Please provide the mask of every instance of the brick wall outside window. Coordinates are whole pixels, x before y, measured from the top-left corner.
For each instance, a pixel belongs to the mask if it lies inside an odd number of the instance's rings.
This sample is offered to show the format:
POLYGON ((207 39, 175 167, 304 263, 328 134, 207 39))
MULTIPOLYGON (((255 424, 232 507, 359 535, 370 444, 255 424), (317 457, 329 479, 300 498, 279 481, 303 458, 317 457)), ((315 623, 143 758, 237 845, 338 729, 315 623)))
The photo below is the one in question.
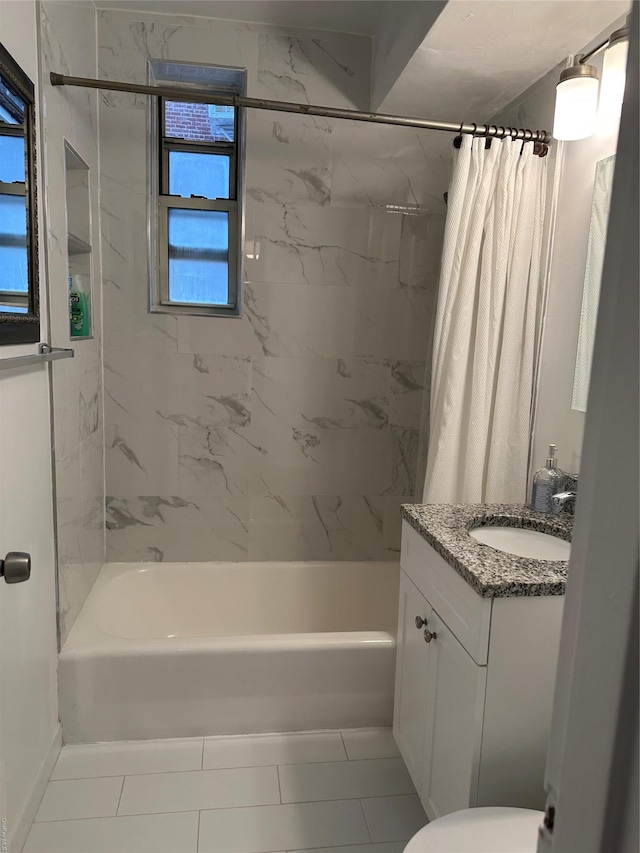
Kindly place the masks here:
POLYGON ((184 103, 166 102, 165 121, 165 128, 168 136, 177 136, 196 141, 206 141, 211 139, 212 133, 208 112, 208 104, 200 103, 184 103))

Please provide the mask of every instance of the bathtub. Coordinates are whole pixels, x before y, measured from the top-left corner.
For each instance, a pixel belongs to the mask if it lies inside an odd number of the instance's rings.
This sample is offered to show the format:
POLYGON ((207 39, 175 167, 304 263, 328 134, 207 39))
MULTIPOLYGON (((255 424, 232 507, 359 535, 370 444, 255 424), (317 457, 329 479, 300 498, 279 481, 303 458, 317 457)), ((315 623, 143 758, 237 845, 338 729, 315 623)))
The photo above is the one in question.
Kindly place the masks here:
POLYGON ((104 566, 59 656, 59 698, 63 737, 67 743, 390 725, 392 718, 399 565, 391 562, 334 562, 222 563, 113 563, 104 566))

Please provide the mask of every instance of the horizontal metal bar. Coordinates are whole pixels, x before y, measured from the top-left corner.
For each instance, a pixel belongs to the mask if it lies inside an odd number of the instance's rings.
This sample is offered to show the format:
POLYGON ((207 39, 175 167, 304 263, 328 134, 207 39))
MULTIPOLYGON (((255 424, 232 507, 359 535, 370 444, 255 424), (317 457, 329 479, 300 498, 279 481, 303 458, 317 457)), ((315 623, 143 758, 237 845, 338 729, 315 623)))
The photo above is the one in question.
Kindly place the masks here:
POLYGON ((7 195, 22 196, 26 196, 26 186, 25 182, 11 182, 13 183, 0 182, 0 194, 7 195))
POLYGON ((46 343, 42 343, 38 345, 38 353, 35 354, 4 359, 0 359, 0 371, 5 370, 20 368, 36 364, 40 364, 57 360, 74 357, 74 350, 71 348, 63 348, 51 347, 46 343))
POLYGON ((239 95, 225 94, 201 89, 145 85, 70 76, 50 72, 50 81, 53 86, 65 85, 163 97, 181 100, 204 102, 218 105, 267 110, 392 125, 502 138, 506 137, 550 143, 552 138, 548 131, 511 128, 475 123, 457 123, 386 114, 252 98, 239 95))
POLYGON ((598 44, 588 52, 583 54, 579 54, 579 58, 576 57, 578 64, 584 64, 593 56, 608 45, 609 41, 609 38, 606 39, 598 44))

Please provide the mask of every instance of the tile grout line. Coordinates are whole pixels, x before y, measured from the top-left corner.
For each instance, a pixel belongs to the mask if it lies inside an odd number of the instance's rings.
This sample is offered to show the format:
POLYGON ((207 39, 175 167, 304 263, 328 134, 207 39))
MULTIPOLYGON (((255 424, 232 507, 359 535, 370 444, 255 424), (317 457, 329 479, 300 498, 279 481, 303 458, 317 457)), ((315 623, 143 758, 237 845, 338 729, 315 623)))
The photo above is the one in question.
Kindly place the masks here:
POLYGON ((408 794, 398 794, 374 795, 362 797, 352 797, 323 800, 311 800, 275 803, 267 803, 247 805, 212 807, 204 809, 180 809, 168 811, 146 812, 138 812, 101 816, 65 818, 36 822, 40 824, 67 822, 85 820, 107 820, 123 818, 153 816, 168 814, 191 814, 195 812, 234 810, 264 808, 275 808, 282 805, 293 806, 298 806, 315 804, 338 803, 359 801, 362 808, 362 800, 371 799, 387 799, 411 796, 418 796, 414 793, 408 794))
MULTIPOLYGON (((175 770, 149 771, 120 773, 110 773, 102 775, 92 776, 78 776, 49 780, 52 782, 61 782, 86 781, 98 779, 115 778, 122 776, 137 777, 147 775, 164 775, 174 773, 198 772, 203 768, 199 767, 194 767, 187 770, 183 769, 175 770)), ((214 769, 246 769, 244 768, 211 768, 214 769)))
POLYGON ((346 757, 347 761, 351 760, 347 749, 345 740, 344 739, 344 735, 342 730, 340 730, 340 735, 342 742, 343 747, 346 757))
POLYGON ((368 823, 362 800, 360 797, 359 802, 366 828, 371 842, 373 845, 373 839, 372 835, 371 830, 368 823))
POLYGON ((199 809, 198 814, 197 828, 196 841, 196 853, 200 850, 200 832, 201 816, 201 812, 199 809))
MULTIPOLYGON (((398 760, 402 756, 385 756, 381 757, 374 757, 351 759, 347 758, 315 761, 294 762, 290 763, 282 762, 278 765, 274 763, 253 765, 245 765, 218 767, 194 767, 187 769, 157 770, 121 773, 111 773, 93 776, 76 776, 58 779, 50 779, 49 782, 66 782, 119 777, 123 775, 133 777, 163 775, 174 773, 189 773, 198 772, 202 770, 211 771, 242 770, 255 770, 256 768, 276 766, 289 767, 298 767, 308 765, 315 766, 329 764, 344 765, 357 762, 398 760)), ((201 764, 205 761, 203 756, 201 764)))
POLYGON ((182 773, 197 772, 201 770, 221 771, 228 770, 255 769, 259 767, 277 766, 290 767, 296 767, 306 765, 343 764, 359 761, 388 761, 401 758, 401 756, 381 756, 349 759, 347 754, 347 758, 325 760, 290 762, 281 762, 279 766, 273 763, 254 765, 236 765, 220 767, 203 767, 204 757, 204 745, 203 748, 203 755, 200 762, 201 766, 187 769, 155 770, 148 770, 124 773, 112 772, 104 774, 85 776, 72 776, 56 779, 50 778, 48 782, 61 782, 80 781, 93 779, 114 778, 124 775, 134 777, 146 775, 163 775, 173 773, 182 773))
POLYGON ((123 791, 126 778, 126 775, 123 775, 122 784, 115 813, 114 817, 119 815, 118 814, 122 798, 123 791))
POLYGON ((202 742, 201 765, 200 769, 204 771, 204 762, 205 744, 205 740, 203 737, 202 742))
POLYGON ((280 804, 285 804, 283 803, 282 792, 280 774, 280 766, 276 764, 276 768, 278 784, 280 800, 280 804))

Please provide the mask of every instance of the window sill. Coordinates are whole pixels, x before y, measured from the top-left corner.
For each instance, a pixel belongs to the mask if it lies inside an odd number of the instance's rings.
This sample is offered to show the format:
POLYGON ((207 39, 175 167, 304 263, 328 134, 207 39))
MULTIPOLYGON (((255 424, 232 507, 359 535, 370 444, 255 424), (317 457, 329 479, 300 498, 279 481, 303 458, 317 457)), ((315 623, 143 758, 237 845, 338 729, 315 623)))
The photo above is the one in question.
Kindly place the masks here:
POLYGON ((242 315, 239 306, 231 306, 227 307, 196 305, 190 306, 184 305, 162 304, 150 306, 149 312, 153 314, 164 314, 176 316, 198 316, 215 317, 238 318, 242 315))

